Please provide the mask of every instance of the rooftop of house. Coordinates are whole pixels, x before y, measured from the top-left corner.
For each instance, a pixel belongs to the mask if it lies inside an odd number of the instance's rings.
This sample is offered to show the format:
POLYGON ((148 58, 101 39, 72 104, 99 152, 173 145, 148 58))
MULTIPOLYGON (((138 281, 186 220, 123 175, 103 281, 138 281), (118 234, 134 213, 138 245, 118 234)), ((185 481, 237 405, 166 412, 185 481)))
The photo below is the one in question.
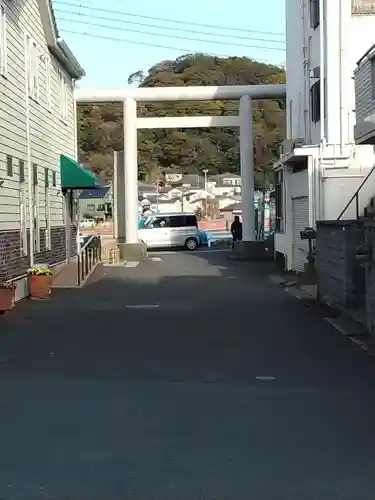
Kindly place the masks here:
POLYGON ((52 0, 37 0, 40 16, 46 36, 47 44, 49 49, 72 78, 79 79, 85 76, 85 72, 71 51, 66 43, 61 37, 58 31, 57 24, 53 9, 52 0))
POLYGON ((234 203, 225 207, 220 210, 222 212, 226 212, 241 211, 242 209, 241 203, 234 203))
POLYGON ((83 200, 84 199, 91 199, 95 198, 97 199, 101 199, 105 198, 110 190, 110 186, 105 186, 107 187, 103 187, 94 189, 86 189, 82 190, 79 196, 79 199, 83 200))
POLYGON ((217 181, 225 179, 239 179, 242 177, 239 175, 234 173, 226 172, 227 173, 218 174, 210 177, 209 180, 212 181, 217 181))

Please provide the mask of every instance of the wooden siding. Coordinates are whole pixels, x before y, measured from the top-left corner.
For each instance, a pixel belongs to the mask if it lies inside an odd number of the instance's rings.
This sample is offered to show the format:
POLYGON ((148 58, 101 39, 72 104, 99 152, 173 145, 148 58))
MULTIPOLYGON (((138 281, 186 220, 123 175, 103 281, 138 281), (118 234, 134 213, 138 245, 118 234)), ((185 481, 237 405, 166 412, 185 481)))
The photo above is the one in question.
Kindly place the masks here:
MULTIPOLYGON (((37 99, 29 98, 29 124, 32 164, 38 165, 38 191, 40 227, 45 227, 45 186, 44 177, 46 168, 50 170, 49 178, 51 187, 49 189, 51 226, 62 226, 64 222, 64 206, 60 183, 59 157, 61 153, 74 157, 76 152, 75 137, 75 121, 73 103, 73 82, 68 76, 64 74, 68 87, 68 112, 66 121, 61 120, 61 77, 62 71, 57 60, 49 53, 38 6, 37 0, 14 0, 3 3, 7 18, 6 28, 7 44, 7 72, 5 76, 0 75, 0 179, 4 179, 4 184, 0 188, 0 230, 20 229, 19 160, 25 161, 25 183, 28 184, 29 174, 26 125, 26 90, 27 80, 25 60, 26 56, 25 37, 29 35, 36 44, 39 56, 39 95, 37 99), (7 155, 13 156, 13 177, 7 177, 6 160, 7 155), (50 61, 50 107, 48 101, 48 61, 50 61), (52 187, 52 171, 56 172, 56 187, 52 187)), ((28 211, 28 189, 26 188, 27 225, 29 226, 28 211)))

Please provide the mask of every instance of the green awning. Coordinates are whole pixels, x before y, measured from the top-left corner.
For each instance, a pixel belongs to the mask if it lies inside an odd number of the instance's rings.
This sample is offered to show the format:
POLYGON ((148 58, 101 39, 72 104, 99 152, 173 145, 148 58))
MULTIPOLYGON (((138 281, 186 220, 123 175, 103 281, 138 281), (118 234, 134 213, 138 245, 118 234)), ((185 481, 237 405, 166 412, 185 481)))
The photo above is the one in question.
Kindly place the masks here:
POLYGON ((91 170, 81 167, 78 162, 69 157, 64 155, 60 155, 61 188, 66 189, 91 189, 101 187, 99 179, 91 170))

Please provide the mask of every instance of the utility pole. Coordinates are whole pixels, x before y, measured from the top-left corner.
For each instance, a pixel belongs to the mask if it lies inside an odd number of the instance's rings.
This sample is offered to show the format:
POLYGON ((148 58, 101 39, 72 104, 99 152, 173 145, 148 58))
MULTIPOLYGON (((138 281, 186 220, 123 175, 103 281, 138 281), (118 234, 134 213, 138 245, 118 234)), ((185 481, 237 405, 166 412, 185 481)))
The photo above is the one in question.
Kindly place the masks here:
POLYGON ((156 184, 156 210, 158 214, 159 212, 159 176, 158 176, 156 184))
POLYGON ((208 171, 207 169, 203 169, 202 172, 204 173, 205 183, 205 189, 207 192, 208 188, 208 181, 207 177, 208 171))

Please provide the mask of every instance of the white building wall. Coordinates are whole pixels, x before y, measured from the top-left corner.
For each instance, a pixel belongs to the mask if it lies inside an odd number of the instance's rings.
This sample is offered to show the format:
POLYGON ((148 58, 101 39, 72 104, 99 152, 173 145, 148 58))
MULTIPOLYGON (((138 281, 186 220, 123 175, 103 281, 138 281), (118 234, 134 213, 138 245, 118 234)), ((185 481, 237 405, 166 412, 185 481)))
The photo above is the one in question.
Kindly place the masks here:
MULTIPOLYGON (((288 267, 292 270, 291 199, 296 196, 309 196, 310 221, 314 222, 320 219, 336 219, 375 162, 374 152, 372 146, 355 146, 354 141, 355 109, 354 74, 357 61, 373 43, 375 28, 375 15, 353 16, 351 10, 352 0, 321 0, 320 5, 324 20, 323 25, 313 29, 310 22, 310 0, 289 0, 286 4, 286 22, 287 52, 286 57, 287 79, 287 139, 303 138, 307 147, 298 149, 298 155, 310 155, 310 166, 314 165, 313 172, 306 169, 304 176, 287 172, 284 176, 284 233, 276 236, 276 250, 287 255, 288 267), (321 96, 325 101, 324 121, 312 122, 310 88, 317 81, 314 75, 314 67, 316 75, 321 76, 321 96), (321 34, 323 38, 323 54, 320 50, 321 34), (324 148, 319 148, 323 137, 324 148)), ((370 199, 375 194, 375 186, 371 182, 361 190, 360 203, 360 214, 370 199)), ((355 217, 355 204, 354 201, 343 218, 351 218, 355 217)))
MULTIPOLYGON (((374 42, 375 15, 355 16, 351 14, 352 0, 341 0, 341 13, 339 0, 321 1, 325 5, 324 46, 323 61, 325 61, 324 72, 327 80, 326 91, 326 139, 328 144, 340 144, 340 119, 341 117, 344 143, 353 143, 353 129, 355 121, 354 71, 358 60, 374 42), (342 99, 340 103, 340 73, 342 77, 342 99), (342 21, 342 36, 340 39, 340 14, 342 21), (343 58, 340 72, 340 53, 343 58)), ((287 101, 287 138, 304 138, 307 144, 319 144, 321 132, 320 123, 314 124, 311 120, 310 88, 316 81, 312 76, 312 71, 321 65, 320 42, 320 26, 315 29, 311 28, 309 14, 310 4, 309 0, 288 0, 286 7, 286 39, 287 101)))
MULTIPOLYGON (((45 227, 45 201, 44 168, 50 169, 50 185, 52 185, 52 172, 56 172, 56 187, 51 187, 49 196, 50 200, 51 226, 62 226, 64 208, 60 185, 59 157, 61 153, 74 157, 76 152, 75 137, 75 126, 73 104, 73 83, 66 75, 68 106, 67 119, 61 120, 61 72, 58 62, 49 53, 40 16, 37 0, 14 0, 3 3, 6 15, 7 59, 7 73, 0 77, 0 178, 4 180, 0 198, 0 230, 20 229, 20 219, 19 160, 25 161, 25 184, 28 185, 29 173, 26 127, 26 57, 25 36, 29 35, 35 41, 39 56, 39 96, 35 99, 29 98, 31 153, 31 162, 38 166, 38 190, 40 227, 45 227), (13 157, 13 176, 6 176, 6 155, 13 157), (50 78, 50 107, 48 103, 48 78, 50 78), (46 66, 50 59, 50 71, 46 66)), ((24 189, 26 206, 28 207, 28 189, 24 189)), ((27 209, 27 227, 29 227, 28 208, 27 209)))

